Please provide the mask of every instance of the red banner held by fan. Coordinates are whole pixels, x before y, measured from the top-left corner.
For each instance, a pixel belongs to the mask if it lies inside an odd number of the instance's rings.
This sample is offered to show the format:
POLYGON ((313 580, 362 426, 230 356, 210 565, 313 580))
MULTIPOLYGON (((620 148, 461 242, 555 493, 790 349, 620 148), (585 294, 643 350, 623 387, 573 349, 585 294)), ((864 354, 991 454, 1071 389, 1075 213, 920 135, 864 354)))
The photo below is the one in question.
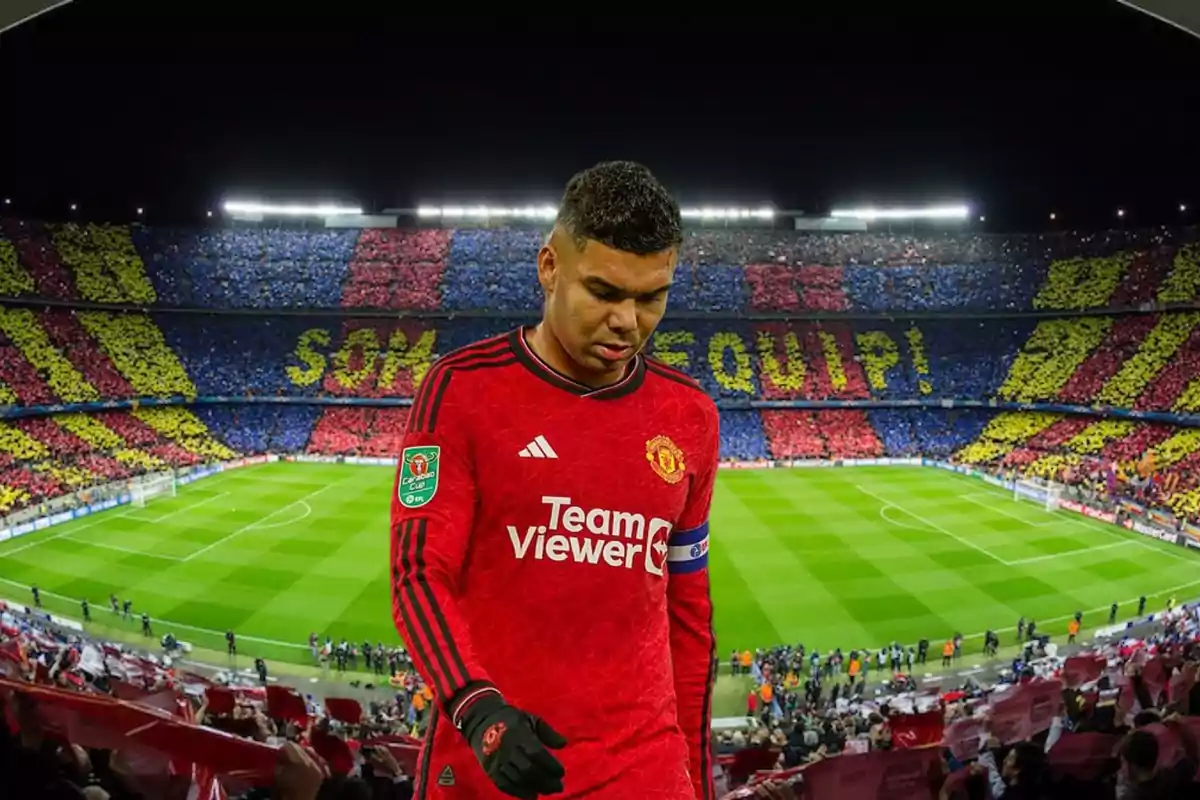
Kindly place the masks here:
POLYGON ((1069 775, 1079 780, 1088 781, 1093 780, 1101 774, 1120 741, 1120 736, 1090 732, 1088 733, 1064 733, 1053 746, 1046 757, 1049 768, 1058 775, 1069 775))
POLYGON ((944 745, 950 749, 955 758, 961 761, 967 761, 978 757, 980 750, 980 739, 986 728, 986 719, 974 717, 972 718, 958 719, 946 728, 943 739, 944 745))
POLYGON ((814 763, 804 770, 807 796, 843 800, 875 800, 886 797, 890 800, 928 800, 942 782, 942 769, 940 752, 936 747, 906 750, 876 751, 862 755, 843 755, 814 763))
POLYGON ((356 699, 329 697, 323 701, 330 718, 348 724, 357 724, 361 722, 363 714, 361 705, 356 699))
POLYGON ((1102 657, 1091 655, 1077 655, 1066 658, 1062 671, 1062 681, 1067 688, 1077 688, 1083 684, 1096 680, 1100 677, 1106 664, 1106 660, 1102 657))
POLYGON ((266 692, 267 710, 270 717, 274 719, 292 720, 302 724, 306 723, 308 718, 307 707, 303 698, 291 689, 281 686, 272 685, 267 687, 266 692))
POLYGON ((153 750, 175 760, 179 759, 202 764, 216 774, 234 776, 242 780, 258 780, 269 783, 274 773, 277 752, 275 748, 250 740, 229 735, 214 729, 192 725, 164 711, 105 696, 73 692, 0 678, 0 692, 18 692, 34 701, 41 723, 47 730, 83 747, 123 750, 153 750))
POLYGON ((1060 713, 1062 706, 1062 682, 1057 680, 1043 680, 1017 685, 1002 698, 992 703, 988 729, 1002 744, 1010 744, 1029 739, 1034 735, 1049 728, 1054 717, 1060 713))
POLYGON ((894 749, 911 749, 942 743, 944 728, 944 712, 939 708, 922 714, 894 715, 888 719, 894 749))

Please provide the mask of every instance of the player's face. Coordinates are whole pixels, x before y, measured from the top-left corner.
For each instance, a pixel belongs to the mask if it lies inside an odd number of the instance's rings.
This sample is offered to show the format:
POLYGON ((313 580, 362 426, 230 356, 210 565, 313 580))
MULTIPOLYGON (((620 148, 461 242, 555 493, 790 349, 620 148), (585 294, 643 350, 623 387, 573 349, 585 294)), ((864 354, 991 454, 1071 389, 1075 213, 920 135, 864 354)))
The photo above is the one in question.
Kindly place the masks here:
POLYGON ((595 241, 589 241, 581 252, 565 234, 556 233, 538 255, 539 279, 546 293, 545 321, 572 363, 572 377, 589 384, 600 385, 619 380, 631 359, 643 348, 664 314, 677 256, 674 249, 648 255, 638 255, 617 250, 595 241))

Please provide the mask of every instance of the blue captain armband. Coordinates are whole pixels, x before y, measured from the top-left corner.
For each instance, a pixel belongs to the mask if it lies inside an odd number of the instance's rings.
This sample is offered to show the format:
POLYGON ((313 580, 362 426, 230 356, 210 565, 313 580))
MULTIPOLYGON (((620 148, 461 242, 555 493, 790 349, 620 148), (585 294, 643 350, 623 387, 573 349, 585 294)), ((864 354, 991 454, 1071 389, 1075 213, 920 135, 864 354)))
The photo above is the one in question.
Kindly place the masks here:
POLYGON ((673 574, 685 574, 704 569, 708 562, 709 536, 708 522, 695 528, 675 532, 670 538, 667 559, 668 573, 673 574))

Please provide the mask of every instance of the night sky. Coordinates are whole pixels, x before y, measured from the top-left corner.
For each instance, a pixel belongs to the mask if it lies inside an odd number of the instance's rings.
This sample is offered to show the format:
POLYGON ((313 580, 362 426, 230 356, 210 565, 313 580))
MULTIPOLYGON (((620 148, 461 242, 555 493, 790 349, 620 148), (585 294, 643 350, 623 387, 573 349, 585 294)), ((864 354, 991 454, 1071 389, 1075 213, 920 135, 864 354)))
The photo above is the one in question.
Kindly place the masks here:
POLYGON ((1200 41, 1108 0, 1023 3, 975 2, 969 15, 948 18, 933 11, 901 17, 817 17, 814 3, 792 3, 792 18, 383 19, 367 4, 325 3, 310 17, 244 11, 263 4, 161 3, 78 0, 1 36, 0 195, 14 198, 7 213, 62 219, 75 201, 83 218, 129 220, 139 204, 151 223, 196 221, 223 198, 351 201, 371 211, 426 202, 485 200, 499 205, 556 199, 570 173, 604 158, 636 158, 653 168, 686 205, 750 203, 821 213, 838 204, 967 199, 999 230, 1047 228, 1051 209, 1065 225, 1109 225, 1118 206, 1129 208, 1129 225, 1179 221, 1178 204, 1200 205, 1200 41))

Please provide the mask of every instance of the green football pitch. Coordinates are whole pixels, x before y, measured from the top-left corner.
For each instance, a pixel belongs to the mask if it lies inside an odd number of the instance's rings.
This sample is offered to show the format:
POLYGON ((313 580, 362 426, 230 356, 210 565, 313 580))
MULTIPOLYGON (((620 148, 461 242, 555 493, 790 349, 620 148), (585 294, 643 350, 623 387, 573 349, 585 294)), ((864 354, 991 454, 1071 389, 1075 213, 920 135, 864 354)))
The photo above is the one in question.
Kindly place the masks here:
MULTIPOLYGON (((987 629, 1011 630, 1019 616, 1036 619, 1046 632, 1061 632, 1075 610, 1085 611, 1088 628, 1106 622, 1109 603, 1120 602, 1122 619, 1134 614, 1136 597, 1146 594, 1150 610, 1160 609, 1171 594, 1182 600, 1200 596, 1200 560, 1185 550, 1063 511, 1052 512, 974 479, 932 468, 894 467, 721 471, 713 504, 710 560, 720 653, 787 642, 822 649, 875 647, 927 637, 935 644, 957 632, 976 637, 987 629)), ((144 508, 122 507, 0 544, 0 596, 27 603, 31 584, 39 585, 47 610, 78 619, 80 598, 89 600, 98 632, 137 636, 138 622, 116 620, 107 607, 110 593, 133 600, 135 613, 150 613, 157 635, 169 631, 199 648, 223 651, 223 631, 237 631, 240 654, 309 665, 306 643, 309 632, 357 641, 398 641, 390 617, 387 522, 393 470, 379 467, 279 463, 229 471, 181 488, 177 497, 153 500, 144 508)))

